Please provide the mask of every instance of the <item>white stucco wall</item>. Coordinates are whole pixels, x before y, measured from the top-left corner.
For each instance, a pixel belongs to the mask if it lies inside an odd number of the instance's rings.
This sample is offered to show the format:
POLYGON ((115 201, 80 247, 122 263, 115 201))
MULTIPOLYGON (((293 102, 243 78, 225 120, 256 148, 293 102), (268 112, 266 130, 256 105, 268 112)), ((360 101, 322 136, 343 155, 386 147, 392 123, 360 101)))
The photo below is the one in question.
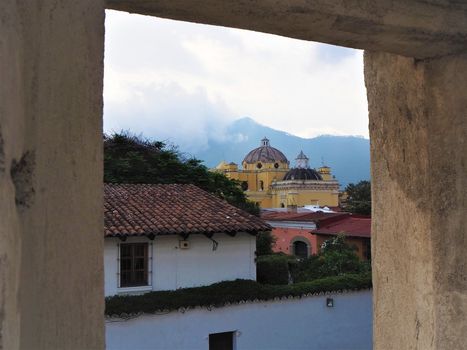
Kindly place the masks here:
POLYGON ((190 235, 188 239, 190 245, 189 249, 179 249, 179 243, 180 237, 174 235, 157 237, 152 241, 145 237, 128 238, 126 242, 122 242, 117 238, 106 238, 104 248, 105 286, 105 296, 114 295, 120 293, 153 290, 168 290, 187 287, 206 285, 225 280, 244 279, 256 280, 256 270, 255 259, 256 241, 255 236, 245 233, 239 233, 234 237, 224 234, 216 234, 212 237, 219 243, 217 249, 213 252, 213 242, 203 235, 190 235), (118 256, 118 245, 124 243, 133 243, 134 242, 149 242, 149 260, 150 282, 152 286, 122 289, 118 288, 118 271, 119 267, 118 256))
POLYGON ((210 333, 236 331, 234 349, 239 350, 283 350, 305 349, 312 350, 372 350, 372 291, 362 291, 349 293, 307 297, 300 299, 250 303, 236 305, 209 310, 200 308, 183 313, 176 311, 162 315, 146 315, 128 320, 106 320, 106 346, 108 350, 127 349, 151 349, 155 350, 166 349, 199 349, 208 350, 208 337, 210 333), (326 307, 326 297, 334 298, 334 308, 326 307))

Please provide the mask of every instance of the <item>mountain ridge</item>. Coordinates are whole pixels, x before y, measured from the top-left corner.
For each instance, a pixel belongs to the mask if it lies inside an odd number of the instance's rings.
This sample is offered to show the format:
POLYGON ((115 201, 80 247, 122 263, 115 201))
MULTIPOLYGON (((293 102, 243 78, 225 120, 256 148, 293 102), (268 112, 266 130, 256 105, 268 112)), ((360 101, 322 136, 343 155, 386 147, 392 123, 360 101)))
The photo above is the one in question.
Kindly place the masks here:
POLYGON ((284 153, 290 162, 292 168, 295 164, 295 158, 302 150, 310 159, 310 166, 314 168, 324 165, 330 166, 333 174, 343 187, 350 183, 354 183, 370 179, 370 167, 369 140, 359 136, 346 136, 322 135, 312 138, 304 138, 260 124, 249 117, 245 117, 234 121, 227 126, 225 133, 227 137, 220 140, 209 139, 207 148, 202 151, 196 152, 193 156, 204 161, 205 165, 212 168, 222 161, 234 162, 240 165, 245 155, 251 150, 260 146, 260 140, 265 137, 269 139, 271 145, 284 153))

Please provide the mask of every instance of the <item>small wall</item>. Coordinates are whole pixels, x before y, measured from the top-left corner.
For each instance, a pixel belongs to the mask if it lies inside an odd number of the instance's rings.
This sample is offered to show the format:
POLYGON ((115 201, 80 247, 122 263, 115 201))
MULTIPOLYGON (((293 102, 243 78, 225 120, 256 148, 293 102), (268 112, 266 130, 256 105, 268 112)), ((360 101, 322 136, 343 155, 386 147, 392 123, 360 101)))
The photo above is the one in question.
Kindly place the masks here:
POLYGON ((234 237, 224 234, 216 234, 212 237, 218 242, 217 250, 213 250, 213 242, 204 235, 190 235, 188 239, 190 245, 189 249, 179 249, 179 243, 180 237, 175 235, 157 237, 152 241, 145 237, 128 238, 125 243, 142 242, 149 242, 150 280, 150 286, 146 287, 127 288, 123 289, 118 288, 119 269, 118 252, 118 244, 124 243, 117 238, 105 238, 104 256, 105 276, 105 296, 128 292, 138 292, 154 290, 173 290, 179 288, 207 285, 225 280, 246 279, 256 280, 256 266, 255 261, 256 237, 246 233, 239 233, 234 237))
POLYGON ((106 342, 108 350, 125 349, 208 349, 208 337, 210 333, 236 331, 234 350, 252 349, 257 350, 266 349, 271 350, 276 349, 359 350, 372 349, 372 291, 361 291, 348 293, 306 297, 297 299, 240 304, 209 310, 200 308, 183 313, 176 311, 161 315, 146 315, 125 321, 107 319, 106 324, 106 342), (334 298, 334 308, 326 307, 326 297, 334 298))

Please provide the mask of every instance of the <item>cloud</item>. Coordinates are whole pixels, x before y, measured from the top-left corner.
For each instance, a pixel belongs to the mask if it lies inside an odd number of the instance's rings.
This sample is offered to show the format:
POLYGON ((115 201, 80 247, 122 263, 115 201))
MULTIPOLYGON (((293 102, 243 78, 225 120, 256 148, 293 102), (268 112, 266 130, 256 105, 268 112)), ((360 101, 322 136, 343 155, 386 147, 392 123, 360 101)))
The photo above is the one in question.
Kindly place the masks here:
POLYGON ((169 140, 180 145, 182 149, 197 151, 206 147, 209 138, 234 140, 238 136, 225 134, 225 127, 233 120, 247 115, 265 125, 304 137, 310 137, 323 134, 358 135, 368 136, 366 95, 363 79, 362 52, 358 51, 249 31, 180 22, 111 11, 107 11, 104 93, 104 127, 107 132, 125 129, 159 139, 169 140))
POLYGON ((228 135, 224 134, 229 121, 233 120, 230 112, 222 100, 211 101, 204 90, 199 88, 189 92, 177 84, 172 82, 167 84, 159 83, 136 84, 127 87, 124 93, 114 95, 122 98, 113 100, 105 105, 104 114, 111 117, 105 119, 105 130, 110 133, 125 130, 176 145, 186 152, 195 153, 207 148, 209 138, 217 141, 228 140, 228 135))

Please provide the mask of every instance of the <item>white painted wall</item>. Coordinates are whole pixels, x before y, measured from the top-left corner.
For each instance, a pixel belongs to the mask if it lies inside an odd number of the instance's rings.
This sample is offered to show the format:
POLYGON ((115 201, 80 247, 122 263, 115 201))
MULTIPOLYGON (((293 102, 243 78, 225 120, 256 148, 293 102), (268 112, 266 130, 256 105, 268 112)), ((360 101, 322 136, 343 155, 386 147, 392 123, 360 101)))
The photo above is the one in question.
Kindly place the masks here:
POLYGON ((322 350, 372 350, 372 291, 356 292, 323 296, 315 296, 289 300, 249 303, 208 310, 200 308, 183 313, 176 311, 162 315, 146 315, 125 321, 106 320, 106 346, 107 350, 128 349, 151 349, 155 350, 170 349, 208 350, 208 334, 220 332, 236 331, 235 341, 237 350, 293 350, 297 349, 322 350), (326 307, 326 297, 332 297, 334 301, 334 308, 326 307))
POLYGON ((212 237, 219 243, 217 249, 213 252, 213 242, 203 235, 190 235, 188 239, 190 245, 190 249, 179 249, 179 242, 180 238, 175 235, 157 237, 152 241, 144 237, 128 238, 125 243, 142 242, 149 242, 149 254, 150 286, 144 287, 127 288, 123 289, 118 288, 118 270, 119 266, 118 257, 118 245, 124 243, 117 238, 106 238, 104 248, 105 290, 105 296, 131 292, 142 292, 150 290, 171 290, 179 288, 206 285, 226 280, 243 279, 249 279, 256 280, 256 270, 255 259, 256 241, 255 236, 245 233, 239 233, 234 237, 224 234, 216 234, 212 237))

